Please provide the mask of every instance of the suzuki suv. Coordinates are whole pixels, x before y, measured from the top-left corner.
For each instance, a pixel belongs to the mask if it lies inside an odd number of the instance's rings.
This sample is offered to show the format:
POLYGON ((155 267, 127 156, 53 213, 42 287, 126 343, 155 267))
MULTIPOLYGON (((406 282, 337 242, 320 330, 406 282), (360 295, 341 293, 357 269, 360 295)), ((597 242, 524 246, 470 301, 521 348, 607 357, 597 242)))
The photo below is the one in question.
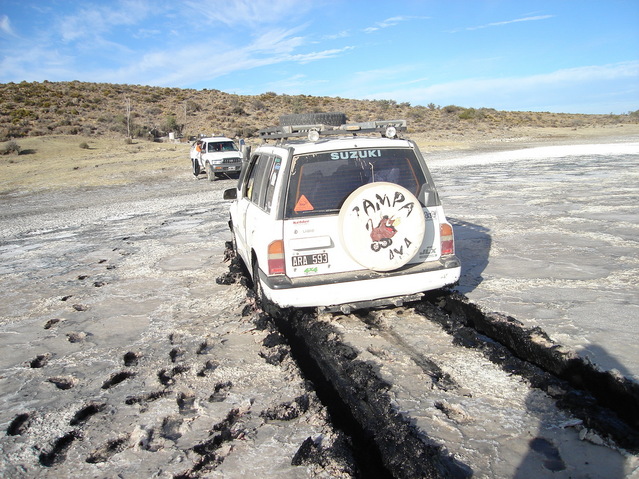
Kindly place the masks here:
POLYGON ((241 173, 237 187, 224 191, 224 198, 230 201, 230 225, 235 250, 251 275, 255 290, 264 307, 317 307, 321 310, 349 312, 354 309, 396 305, 420 299, 423 292, 455 284, 460 276, 460 262, 455 255, 453 229, 447 221, 436 189, 419 149, 413 141, 397 138, 397 131, 405 131, 406 121, 401 120, 360 123, 329 127, 322 125, 293 125, 260 130, 260 136, 268 142, 255 149, 241 173))

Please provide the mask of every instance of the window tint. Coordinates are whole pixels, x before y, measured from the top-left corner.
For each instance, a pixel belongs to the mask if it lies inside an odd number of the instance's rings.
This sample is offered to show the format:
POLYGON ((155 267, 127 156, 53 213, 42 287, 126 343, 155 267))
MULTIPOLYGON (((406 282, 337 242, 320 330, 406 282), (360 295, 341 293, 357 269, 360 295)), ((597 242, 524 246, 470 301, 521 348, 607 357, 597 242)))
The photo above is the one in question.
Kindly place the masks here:
POLYGON ((294 157, 286 208, 286 217, 292 217, 337 211, 351 192, 364 184, 382 181, 399 184, 418 196, 422 185, 425 181, 424 174, 412 149, 362 149, 357 150, 330 152, 294 157))

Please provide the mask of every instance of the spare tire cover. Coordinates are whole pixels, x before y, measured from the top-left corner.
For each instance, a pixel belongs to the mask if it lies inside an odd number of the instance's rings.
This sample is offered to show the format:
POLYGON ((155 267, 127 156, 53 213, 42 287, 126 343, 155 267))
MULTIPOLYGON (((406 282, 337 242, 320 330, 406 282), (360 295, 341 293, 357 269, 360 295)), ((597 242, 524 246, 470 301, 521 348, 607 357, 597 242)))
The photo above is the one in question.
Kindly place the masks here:
POLYGON ((384 182, 376 182, 361 186, 349 195, 340 209, 338 224, 341 240, 346 251, 353 260, 368 269, 378 271, 391 271, 408 263, 417 253, 422 245, 425 229, 425 220, 421 205, 413 194, 400 185, 384 182))

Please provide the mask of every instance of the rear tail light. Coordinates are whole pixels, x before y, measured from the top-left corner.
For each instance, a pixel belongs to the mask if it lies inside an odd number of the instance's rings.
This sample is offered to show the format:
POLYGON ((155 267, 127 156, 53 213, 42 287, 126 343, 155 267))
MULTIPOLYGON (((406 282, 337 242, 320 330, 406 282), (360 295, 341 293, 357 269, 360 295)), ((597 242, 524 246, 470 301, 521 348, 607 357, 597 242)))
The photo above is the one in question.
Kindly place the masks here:
POLYGON ((453 229, 451 225, 447 223, 440 223, 440 239, 441 255, 450 255, 454 254, 454 240, 453 229))
POLYGON ((276 240, 268 245, 267 255, 268 261, 268 275, 276 275, 285 274, 284 244, 282 240, 276 240))

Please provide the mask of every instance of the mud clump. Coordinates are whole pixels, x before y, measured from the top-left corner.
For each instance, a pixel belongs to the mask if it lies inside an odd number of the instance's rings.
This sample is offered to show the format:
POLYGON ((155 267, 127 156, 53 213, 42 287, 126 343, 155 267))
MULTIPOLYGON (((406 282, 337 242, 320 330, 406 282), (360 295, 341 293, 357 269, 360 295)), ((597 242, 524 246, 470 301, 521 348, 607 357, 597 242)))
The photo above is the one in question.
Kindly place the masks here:
POLYGON ((288 421, 297 418, 308 410, 310 403, 309 396, 305 394, 296 398, 292 401, 283 403, 274 408, 263 411, 260 416, 266 419, 288 421))

